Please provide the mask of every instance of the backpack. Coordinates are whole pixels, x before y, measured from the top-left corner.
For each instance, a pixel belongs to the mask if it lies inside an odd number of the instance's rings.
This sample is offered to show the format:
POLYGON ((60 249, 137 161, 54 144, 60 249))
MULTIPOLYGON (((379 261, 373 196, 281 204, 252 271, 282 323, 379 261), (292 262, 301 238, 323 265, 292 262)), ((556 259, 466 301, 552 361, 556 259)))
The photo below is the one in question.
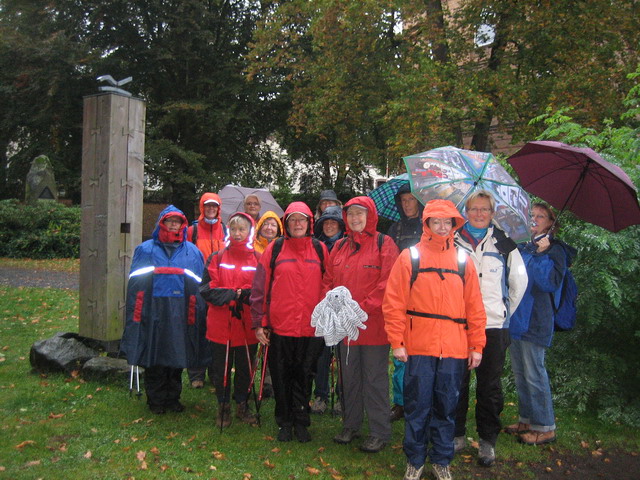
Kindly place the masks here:
MULTIPOLYGON (((578 288, 573 275, 570 269, 571 264, 567 256, 567 268, 561 286, 559 298, 555 295, 552 297, 554 310, 554 331, 571 331, 575 326, 577 314, 577 308, 576 304, 578 292, 578 288)), ((566 250, 569 246, 563 243, 560 243, 566 250)))
MULTIPOLYGON (((456 245, 456 253, 458 264, 457 270, 430 267, 424 268, 419 268, 420 259, 418 250, 415 246, 409 247, 411 263, 411 269, 410 290, 417 278, 418 274, 428 272, 436 272, 443 281, 444 279, 444 273, 453 274, 460 276, 464 286, 467 256, 466 252, 456 245)), ((407 310, 406 312, 408 315, 445 320, 449 320, 463 325, 468 329, 466 318, 454 318, 444 315, 407 310)))

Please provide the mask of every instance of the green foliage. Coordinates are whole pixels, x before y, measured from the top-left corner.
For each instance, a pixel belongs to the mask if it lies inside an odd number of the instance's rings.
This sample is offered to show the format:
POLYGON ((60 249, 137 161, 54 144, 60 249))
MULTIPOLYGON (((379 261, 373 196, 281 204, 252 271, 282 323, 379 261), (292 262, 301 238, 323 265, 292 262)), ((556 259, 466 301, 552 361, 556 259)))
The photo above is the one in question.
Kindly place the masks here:
POLYGON ((68 207, 53 201, 40 201, 33 205, 24 205, 15 200, 1 200, 0 205, 0 257, 45 259, 49 258, 75 258, 79 257, 80 239, 80 224, 81 212, 79 207, 68 207))
MULTIPOLYGON (((573 332, 557 334, 549 354, 549 366, 556 398, 561 405, 575 405, 581 412, 594 408, 603 419, 640 426, 640 371, 636 368, 640 361, 640 291, 637 286, 640 275, 640 226, 632 226, 615 234, 578 220, 569 215, 563 215, 561 237, 579 250, 573 269, 579 288, 577 328, 573 332)), ((613 163, 623 167, 637 186, 640 182, 640 152, 638 148, 640 129, 637 115, 624 114, 619 122, 608 120, 600 131, 574 123, 567 108, 535 118, 533 122, 544 122, 547 128, 539 138, 559 140, 576 145, 591 147, 613 163)), ((640 90, 637 84, 630 92, 625 102, 633 113, 640 99, 640 90)), ((629 78, 637 81, 639 70, 629 78)))

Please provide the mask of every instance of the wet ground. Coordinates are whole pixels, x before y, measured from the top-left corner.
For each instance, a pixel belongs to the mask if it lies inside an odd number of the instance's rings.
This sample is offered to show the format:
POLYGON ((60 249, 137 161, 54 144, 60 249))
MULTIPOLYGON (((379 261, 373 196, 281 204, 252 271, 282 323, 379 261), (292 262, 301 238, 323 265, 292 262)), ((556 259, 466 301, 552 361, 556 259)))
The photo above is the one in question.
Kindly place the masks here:
POLYGON ((79 274, 75 273, 41 270, 26 269, 11 267, 0 267, 0 285, 5 285, 15 287, 59 288, 66 289, 79 289, 79 274))

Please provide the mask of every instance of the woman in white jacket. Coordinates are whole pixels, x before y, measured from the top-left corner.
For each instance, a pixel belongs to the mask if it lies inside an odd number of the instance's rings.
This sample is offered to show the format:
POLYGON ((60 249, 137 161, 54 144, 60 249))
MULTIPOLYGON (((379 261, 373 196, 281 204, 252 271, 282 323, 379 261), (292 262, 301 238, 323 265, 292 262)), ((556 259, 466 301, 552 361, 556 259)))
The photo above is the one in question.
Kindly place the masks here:
MULTIPOLYGON (((500 417, 504 402, 501 384, 501 378, 507 349, 510 343, 509 326, 510 315, 515 311, 527 287, 527 275, 524 263, 515 243, 492 222, 496 210, 494 197, 489 191, 480 190, 472 194, 468 199, 465 206, 468 221, 456 235, 456 244, 467 251, 474 262, 478 273, 483 302, 487 316, 486 333, 486 343, 481 364, 476 370, 477 381, 476 398, 476 426, 479 437, 478 463, 483 466, 491 466, 495 460, 495 446, 501 427, 500 417)), ((466 419, 468 408, 470 371, 467 371, 462 383, 456 415, 455 449, 456 453, 465 447, 466 419)))

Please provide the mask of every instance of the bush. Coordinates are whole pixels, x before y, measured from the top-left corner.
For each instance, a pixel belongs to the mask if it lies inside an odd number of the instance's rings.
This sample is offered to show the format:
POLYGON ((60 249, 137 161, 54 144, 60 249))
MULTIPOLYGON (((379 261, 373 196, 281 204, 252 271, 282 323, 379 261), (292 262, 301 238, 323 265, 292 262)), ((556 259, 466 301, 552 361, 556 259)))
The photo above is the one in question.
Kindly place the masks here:
POLYGON ((77 207, 68 207, 53 201, 41 201, 33 205, 22 204, 16 200, 2 200, 0 204, 0 257, 45 259, 56 258, 78 258, 80 249, 80 229, 81 209, 77 207))

